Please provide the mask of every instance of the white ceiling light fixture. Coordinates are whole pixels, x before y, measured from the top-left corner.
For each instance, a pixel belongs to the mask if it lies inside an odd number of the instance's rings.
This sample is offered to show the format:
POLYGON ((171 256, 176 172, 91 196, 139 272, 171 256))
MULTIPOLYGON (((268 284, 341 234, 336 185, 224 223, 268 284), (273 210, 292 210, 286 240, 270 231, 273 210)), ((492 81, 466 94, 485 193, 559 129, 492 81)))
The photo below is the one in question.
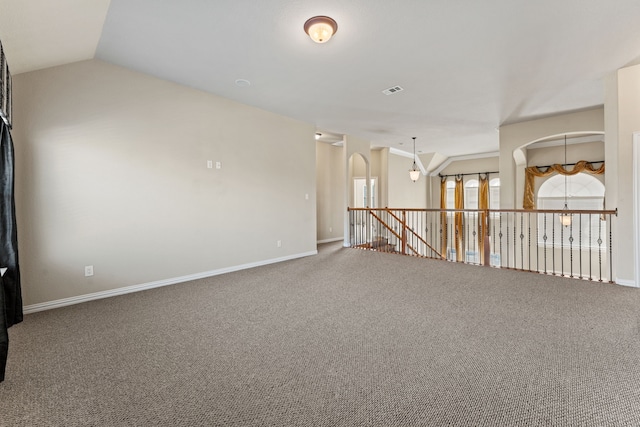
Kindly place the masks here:
POLYGON ((337 31, 338 27, 336 21, 327 16, 316 16, 307 20, 304 25, 304 30, 315 43, 326 43, 337 31))
POLYGON ((413 137, 413 159, 414 157, 412 168, 409 172, 410 179, 414 182, 415 182, 419 179, 420 175, 420 171, 417 167, 416 160, 416 152, 415 147, 416 137, 413 137))
POLYGON ((322 135, 321 133, 317 132, 315 134, 315 139, 318 140, 319 140, 322 135))

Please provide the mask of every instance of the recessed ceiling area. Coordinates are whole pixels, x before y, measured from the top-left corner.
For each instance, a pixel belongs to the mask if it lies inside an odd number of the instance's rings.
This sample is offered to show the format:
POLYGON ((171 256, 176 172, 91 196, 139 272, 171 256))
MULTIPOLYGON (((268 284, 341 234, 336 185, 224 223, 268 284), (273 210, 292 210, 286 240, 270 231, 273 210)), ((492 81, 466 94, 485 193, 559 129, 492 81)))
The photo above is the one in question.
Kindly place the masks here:
POLYGON ((236 0, 197 1, 115 0, 31 0, 22 2, 0 0, 0 34, 13 74, 86 59, 95 58, 313 124, 316 128, 337 135, 351 135, 371 142, 372 147, 393 147, 410 152, 412 136, 417 136, 417 152, 456 156, 498 151, 500 125, 567 112, 599 107, 604 104, 604 78, 640 58, 640 3, 636 0, 582 0, 519 2, 496 0, 477 2, 391 2, 384 0, 322 1, 276 0, 247 4, 236 0), (327 43, 313 43, 302 27, 309 18, 319 15, 331 16, 340 28, 327 43), (398 86, 404 89, 388 96, 381 91, 398 86), (251 84, 236 84, 239 79, 251 84))

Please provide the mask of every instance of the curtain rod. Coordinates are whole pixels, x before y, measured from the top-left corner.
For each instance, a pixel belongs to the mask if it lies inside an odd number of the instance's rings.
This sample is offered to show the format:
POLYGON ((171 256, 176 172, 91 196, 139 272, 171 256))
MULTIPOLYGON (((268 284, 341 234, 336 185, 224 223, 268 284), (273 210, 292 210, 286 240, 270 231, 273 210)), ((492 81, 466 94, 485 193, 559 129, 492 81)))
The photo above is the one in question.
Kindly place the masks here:
POLYGON ((485 174, 483 175, 498 174, 500 173, 497 171, 493 171, 491 172, 485 172, 471 173, 451 174, 446 175, 438 174, 438 176, 442 178, 445 177, 449 177, 454 176, 456 177, 461 176, 480 175, 485 174))
MULTIPOLYGON (((589 161, 586 163, 592 163, 590 164, 599 163, 605 163, 605 161, 603 160, 601 161, 589 161)), ((578 163, 567 163, 566 164, 562 164, 559 166, 574 166, 578 163)), ((548 165, 546 166, 536 166, 534 167, 541 168, 549 168, 553 166, 554 165, 548 165)))
MULTIPOLYGON (((499 174, 499 171, 494 171, 490 172, 467 173, 455 174, 448 174, 444 175, 439 173, 438 176, 442 178, 444 178, 454 176, 454 177, 461 176, 479 175, 486 174, 484 175, 495 174, 499 174)), ((604 162, 606 161, 603 160, 599 161, 589 161, 588 163, 594 164, 597 163, 606 163, 604 162)), ((567 163, 565 164, 561 164, 561 166, 574 166, 578 163, 567 163)), ((535 166, 538 168, 548 168, 554 165, 548 165, 546 166, 535 166)))

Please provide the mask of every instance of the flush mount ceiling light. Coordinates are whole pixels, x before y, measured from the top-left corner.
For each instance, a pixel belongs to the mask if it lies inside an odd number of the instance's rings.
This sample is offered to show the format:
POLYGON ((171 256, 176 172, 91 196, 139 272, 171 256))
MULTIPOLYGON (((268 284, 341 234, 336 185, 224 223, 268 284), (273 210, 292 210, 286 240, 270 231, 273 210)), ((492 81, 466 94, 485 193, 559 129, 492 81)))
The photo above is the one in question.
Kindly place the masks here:
POLYGON ((304 30, 315 43, 324 43, 330 39, 337 31, 338 27, 336 21, 329 17, 325 16, 316 16, 307 20, 304 25, 304 30))
POLYGON ((414 159, 413 163, 412 168, 409 172, 410 178, 413 182, 415 182, 419 179, 420 175, 420 170, 418 170, 416 162, 416 156, 415 143, 416 137, 413 137, 413 149, 414 159))

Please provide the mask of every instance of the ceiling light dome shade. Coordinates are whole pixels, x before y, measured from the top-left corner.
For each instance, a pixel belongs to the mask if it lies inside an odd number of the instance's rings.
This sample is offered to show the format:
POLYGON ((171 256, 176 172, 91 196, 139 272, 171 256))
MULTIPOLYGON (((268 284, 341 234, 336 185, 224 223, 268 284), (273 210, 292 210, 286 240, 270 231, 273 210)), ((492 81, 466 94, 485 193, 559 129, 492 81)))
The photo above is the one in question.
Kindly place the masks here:
POLYGON ((419 179, 420 175, 420 170, 411 170, 409 171, 410 179, 414 182, 415 182, 419 179))
POLYGON ((338 27, 336 21, 329 17, 325 16, 315 16, 306 21, 304 25, 304 30, 315 43, 324 43, 330 39, 337 31, 338 27))

